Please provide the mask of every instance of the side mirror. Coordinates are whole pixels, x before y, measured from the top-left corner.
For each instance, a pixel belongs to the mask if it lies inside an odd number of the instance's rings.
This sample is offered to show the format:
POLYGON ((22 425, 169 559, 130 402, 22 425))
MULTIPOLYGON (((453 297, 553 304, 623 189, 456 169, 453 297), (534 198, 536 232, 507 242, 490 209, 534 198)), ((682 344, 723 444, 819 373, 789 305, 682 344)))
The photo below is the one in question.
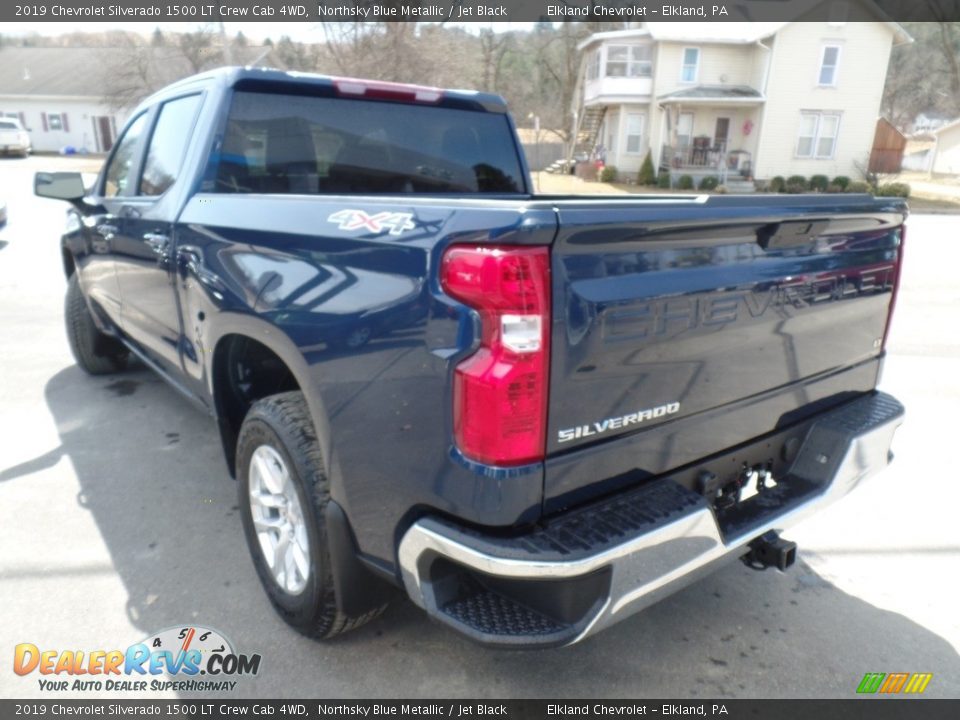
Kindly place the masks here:
POLYGON ((36 196, 67 201, 75 204, 80 202, 84 197, 86 193, 82 176, 79 172, 36 172, 34 182, 34 192, 36 196))

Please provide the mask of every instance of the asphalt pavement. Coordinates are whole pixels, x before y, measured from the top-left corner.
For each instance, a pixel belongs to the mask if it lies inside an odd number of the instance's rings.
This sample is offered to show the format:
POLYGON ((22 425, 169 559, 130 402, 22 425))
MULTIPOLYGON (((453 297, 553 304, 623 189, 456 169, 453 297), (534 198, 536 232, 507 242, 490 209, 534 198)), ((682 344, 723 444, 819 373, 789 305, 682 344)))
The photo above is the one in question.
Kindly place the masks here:
POLYGON ((736 562, 594 638, 567 649, 503 652, 476 646, 431 621, 408 601, 397 602, 377 621, 332 643, 315 643, 294 633, 275 615, 259 585, 241 531, 234 481, 228 477, 214 423, 145 369, 94 379, 74 367, 64 334, 62 308, 65 285, 57 246, 66 206, 31 196, 34 170, 92 166, 83 158, 0 159, 0 194, 8 204, 9 219, 0 236, 0 698, 51 696, 39 688, 37 673, 19 678, 11 666, 15 644, 29 642, 43 649, 122 649, 165 628, 195 624, 219 629, 240 652, 262 654, 261 673, 240 681, 230 697, 621 698, 851 697, 865 672, 933 672, 926 696, 960 698, 960 522, 960 484, 951 468, 960 408, 960 215, 915 216, 910 219, 905 269, 882 387, 907 405, 907 420, 895 439, 895 463, 873 482, 787 535, 800 545, 800 560, 788 573, 754 572, 736 562))

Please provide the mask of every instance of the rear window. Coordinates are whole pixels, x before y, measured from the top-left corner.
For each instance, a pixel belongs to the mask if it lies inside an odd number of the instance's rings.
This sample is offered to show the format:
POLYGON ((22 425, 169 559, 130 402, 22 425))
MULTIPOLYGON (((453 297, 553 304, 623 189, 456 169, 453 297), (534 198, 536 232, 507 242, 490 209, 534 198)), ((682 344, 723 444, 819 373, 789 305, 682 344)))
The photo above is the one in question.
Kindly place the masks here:
POLYGON ((229 193, 337 194, 416 193, 522 193, 525 187, 507 115, 433 106, 248 92, 237 92, 234 97, 216 167, 213 191, 229 193))

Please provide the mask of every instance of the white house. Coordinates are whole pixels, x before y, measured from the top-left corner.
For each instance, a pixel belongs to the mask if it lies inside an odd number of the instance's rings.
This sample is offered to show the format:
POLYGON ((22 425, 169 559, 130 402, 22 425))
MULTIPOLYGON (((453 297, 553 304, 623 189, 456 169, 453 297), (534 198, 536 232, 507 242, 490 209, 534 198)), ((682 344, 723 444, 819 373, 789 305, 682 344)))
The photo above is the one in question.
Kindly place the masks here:
POLYGON ((866 167, 879 111, 891 46, 912 41, 897 23, 880 20, 848 22, 841 13, 831 22, 672 22, 634 23, 629 29, 593 34, 579 46, 585 53, 579 136, 604 153, 606 162, 629 174, 637 171, 649 150, 655 167, 677 174, 720 176, 721 180, 797 175, 858 176, 858 166, 866 167))
POLYGON ((34 151, 58 151, 67 146, 94 152, 105 152, 110 149, 126 117, 124 112, 112 110, 103 99, 103 90, 98 71, 103 65, 103 50, 92 48, 23 48, 6 46, 0 49, 0 114, 19 118, 23 126, 29 130, 34 151))
MULTIPOLYGON (((144 45, 119 47, 0 47, 0 115, 19 118, 22 125, 30 131, 33 149, 38 152, 58 152, 68 146, 81 150, 104 153, 110 150, 129 113, 138 102, 156 89, 196 72, 176 47, 155 47, 144 45)), ((265 62, 282 67, 267 47, 250 46, 232 49, 236 61, 257 65, 265 62)))
POLYGON ((933 151, 931 169, 933 173, 941 174, 960 175, 960 118, 933 131, 936 141, 933 151))
POLYGON ((912 133, 917 134, 928 133, 937 129, 951 122, 951 118, 935 114, 919 113, 912 122, 912 133))

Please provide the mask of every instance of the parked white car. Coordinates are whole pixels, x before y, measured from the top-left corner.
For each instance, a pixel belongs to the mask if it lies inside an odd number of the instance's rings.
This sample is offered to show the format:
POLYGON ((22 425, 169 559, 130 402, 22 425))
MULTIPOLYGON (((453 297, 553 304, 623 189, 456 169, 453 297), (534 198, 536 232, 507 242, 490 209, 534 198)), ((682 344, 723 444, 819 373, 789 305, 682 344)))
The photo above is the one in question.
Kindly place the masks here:
POLYGON ((32 145, 29 133, 23 128, 18 120, 14 118, 0 118, 0 150, 4 155, 15 154, 25 157, 32 151, 32 145))

